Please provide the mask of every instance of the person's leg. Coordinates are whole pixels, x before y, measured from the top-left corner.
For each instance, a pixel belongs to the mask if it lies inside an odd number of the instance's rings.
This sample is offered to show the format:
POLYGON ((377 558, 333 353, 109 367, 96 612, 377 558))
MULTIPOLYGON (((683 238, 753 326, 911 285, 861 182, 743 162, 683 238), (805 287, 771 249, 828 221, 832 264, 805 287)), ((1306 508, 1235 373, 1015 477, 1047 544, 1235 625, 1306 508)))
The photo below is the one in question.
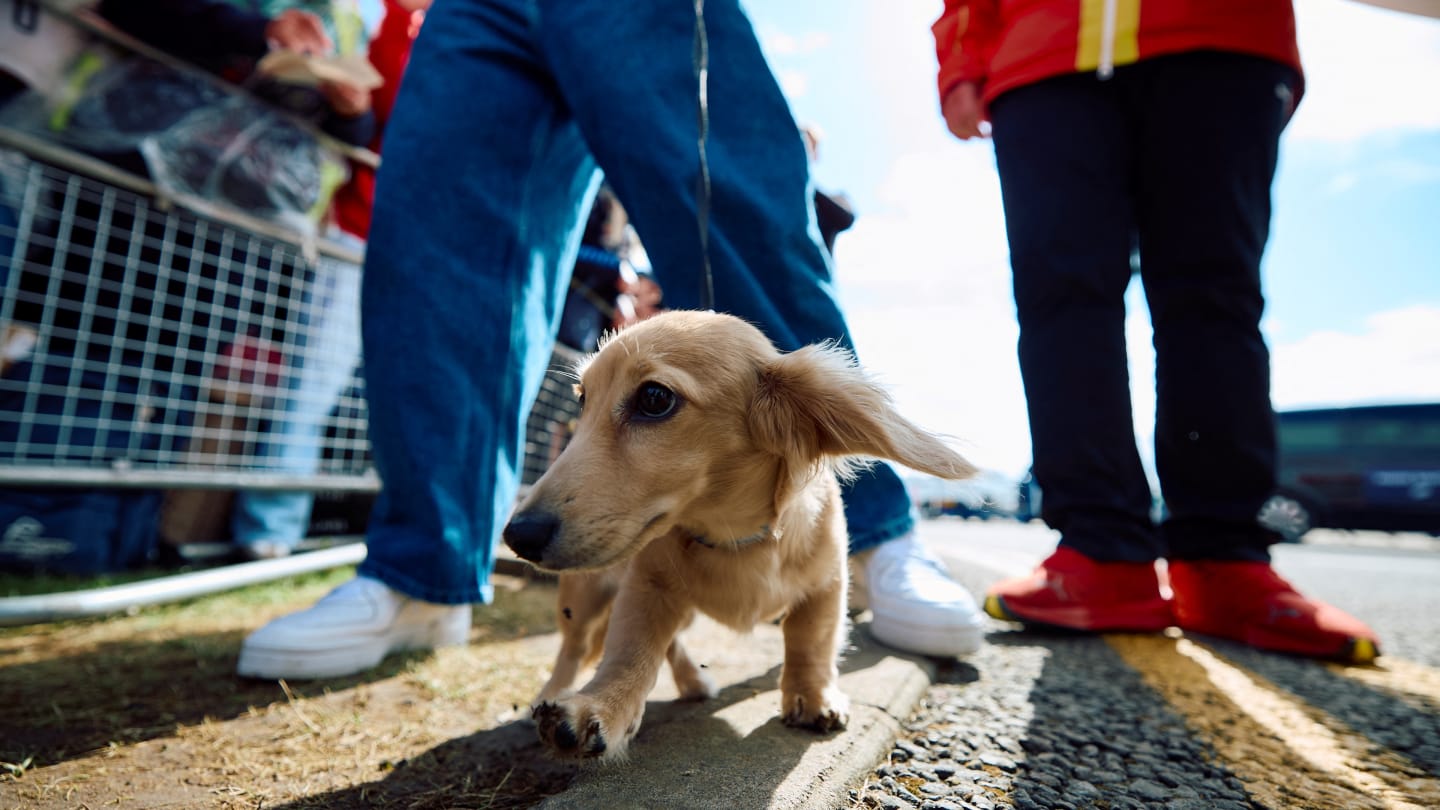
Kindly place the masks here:
POLYGON ((386 135, 363 282, 362 320, 370 434, 383 489, 370 521, 367 556, 357 578, 309 610, 277 620, 248 637, 241 658, 241 674, 272 676, 288 672, 311 675, 366 669, 391 650, 462 642, 469 628, 469 603, 490 601, 494 547, 518 492, 524 424, 548 363, 586 202, 598 188, 598 175, 536 44, 535 4, 526 0, 455 0, 435 5, 418 39, 386 135))
POLYGON ((597 174, 535 43, 534 3, 517 0, 459 0, 435 5, 419 37, 386 136, 365 270, 362 313, 371 435, 378 471, 384 483, 369 529, 369 554, 360 571, 418 599, 447 604, 490 602, 494 546, 518 491, 525 421, 546 369, 578 237, 582 205, 597 190, 597 174))
POLYGON ((992 131, 1002 188, 1020 330, 1019 357, 1026 394, 1033 449, 1033 472, 1043 494, 1042 518, 1061 533, 1060 549, 1031 576, 1002 582, 991 589, 985 607, 993 616, 1084 629, 1159 630, 1171 622, 1168 607, 1160 596, 1154 563, 1162 553, 1149 514, 1152 495, 1138 455, 1132 416, 1124 328, 1124 294, 1131 275, 1130 257, 1135 217, 1131 199, 1131 152, 1135 135, 1122 109, 1119 74, 1107 83, 1085 74, 1051 79, 1004 94, 991 105, 992 131))
MULTIPOLYGON (((703 7, 708 37, 709 206, 708 259, 713 272, 714 308, 740 316, 758 325, 784 352, 827 339, 850 349, 851 339, 833 287, 830 262, 815 225, 808 163, 799 129, 759 47, 748 19, 734 0, 714 0, 703 7)), ((694 9, 689 3, 659 3, 628 6, 553 1, 541 3, 542 42, 560 86, 594 154, 637 229, 671 308, 701 307, 704 259, 699 236, 697 85, 693 59, 694 9)), ((892 467, 880 463, 845 489, 845 504, 853 554, 908 535, 914 524, 908 492, 892 467)), ((926 647, 943 655, 970 650, 978 643, 980 621, 970 596, 921 558, 921 572, 932 576, 928 600, 906 602, 912 616, 933 615, 946 644, 926 647)))
POLYGON ((1289 112, 1294 73, 1285 65, 1235 54, 1199 53, 1153 60, 1136 104, 1149 136, 1139 154, 1139 229, 1143 276, 1155 331, 1157 374, 1156 464, 1171 516, 1163 527, 1169 546, 1176 618, 1183 629, 1236 639, 1265 649, 1363 662, 1377 655, 1377 637, 1361 622, 1332 607, 1305 598, 1271 569, 1267 547, 1279 537, 1258 523, 1258 512, 1275 487, 1276 440, 1269 390, 1269 356, 1259 326, 1263 308, 1260 267, 1270 221, 1270 189, 1276 166, 1279 138, 1289 112))
POLYGON ((231 527, 233 542, 245 556, 251 559, 265 559, 288 556, 304 538, 308 529, 314 498, 313 492, 298 490, 272 491, 254 490, 239 490, 232 502, 231 527))
POLYGON ((1267 546, 1279 538, 1255 519, 1275 487, 1276 437, 1269 388, 1269 353, 1259 327, 1264 306, 1260 270, 1271 215, 1270 188, 1277 162, 1279 138, 1289 104, 1288 87, 1294 73, 1286 66, 1260 59, 1220 53, 1200 53, 1156 59, 1144 66, 1148 78, 1134 105, 1149 136, 1139 147, 1137 181, 1141 270, 1156 338, 1156 463, 1169 515, 1163 526, 1171 558, 1268 560, 1267 546))
POLYGON ((1115 83, 1079 75, 1050 80, 1005 94, 993 104, 993 135, 1003 195, 1020 332, 1019 355, 1032 436, 1034 475, 1043 493, 1043 518, 1063 536, 1062 543, 1098 560, 1148 562, 1162 555, 1150 518, 1151 494, 1136 448, 1125 341, 1125 291, 1131 276, 1130 258, 1135 214, 1130 194, 1133 133, 1122 111, 1115 83))
MULTIPOLYGON (((272 471, 309 476, 319 469, 326 423, 360 359, 359 306, 361 267, 323 255, 312 272, 308 273, 301 299, 301 331, 285 350, 291 357, 292 383, 283 394, 281 414, 266 440, 269 447, 267 463, 272 471)), ((254 559, 287 555, 306 535, 315 498, 311 491, 269 491, 247 490, 236 493, 231 521, 234 542, 254 559)), ((352 247, 363 250, 363 241, 346 241, 352 247)))

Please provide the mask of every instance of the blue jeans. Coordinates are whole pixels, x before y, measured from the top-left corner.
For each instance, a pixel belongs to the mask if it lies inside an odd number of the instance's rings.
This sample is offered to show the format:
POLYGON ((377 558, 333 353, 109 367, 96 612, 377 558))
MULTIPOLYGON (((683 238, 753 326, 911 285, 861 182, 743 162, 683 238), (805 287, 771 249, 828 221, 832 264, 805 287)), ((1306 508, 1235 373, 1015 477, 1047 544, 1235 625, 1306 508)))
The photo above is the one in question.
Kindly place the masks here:
MULTIPOLYGON (((524 426, 550 357, 587 206, 604 172, 639 232, 671 309, 701 306, 702 258, 697 221, 697 87, 692 60, 694 18, 691 3, 613 3, 600 0, 448 0, 434 6, 418 39, 387 132, 364 276, 362 321, 373 449, 383 488, 371 519, 364 573, 416 598, 442 603, 489 602, 494 551, 518 492, 524 426)), ((717 308, 754 321, 784 351, 826 339, 850 345, 814 217, 805 151, 795 122, 736 0, 713 0, 705 5, 709 42, 710 255, 717 308)), ((892 468, 879 465, 846 492, 854 550, 897 537, 913 526, 908 495, 892 468)))
MULTIPOLYGON (((360 355, 359 304, 361 269, 352 263, 323 255, 313 270, 307 273, 300 317, 302 332, 294 338, 289 388, 284 392, 285 402, 266 439, 266 470, 301 475, 315 474, 320 465, 325 426, 342 392, 350 382, 360 355)), ((236 495, 230 527, 236 544, 247 545, 264 540, 293 548, 305 538, 314 504, 313 492, 240 490, 236 495)), ((363 249, 363 241, 340 237, 350 248, 363 249)))

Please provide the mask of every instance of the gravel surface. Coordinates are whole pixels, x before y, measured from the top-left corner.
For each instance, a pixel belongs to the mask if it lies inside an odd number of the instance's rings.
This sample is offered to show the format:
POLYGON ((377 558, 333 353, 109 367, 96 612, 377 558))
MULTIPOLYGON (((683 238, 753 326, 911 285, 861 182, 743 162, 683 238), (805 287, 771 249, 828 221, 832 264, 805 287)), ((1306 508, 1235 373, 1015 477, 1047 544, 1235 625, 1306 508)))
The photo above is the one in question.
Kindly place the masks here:
POLYGON ((1103 641, 1094 638, 1001 633, 967 662, 951 662, 903 729, 888 759, 854 795, 855 807, 959 810, 1013 807, 1023 810, 1062 810, 1088 807, 1240 810, 1262 806, 1253 802, 1238 779, 1214 763, 1216 756, 1193 738, 1184 724, 1103 641))

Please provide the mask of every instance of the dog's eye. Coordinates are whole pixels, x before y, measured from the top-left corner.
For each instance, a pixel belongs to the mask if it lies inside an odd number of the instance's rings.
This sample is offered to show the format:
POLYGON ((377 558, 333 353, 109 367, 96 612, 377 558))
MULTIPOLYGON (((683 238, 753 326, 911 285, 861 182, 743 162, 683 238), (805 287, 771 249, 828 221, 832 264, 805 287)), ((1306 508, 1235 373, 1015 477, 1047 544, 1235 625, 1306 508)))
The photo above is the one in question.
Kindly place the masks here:
POLYGON ((646 382, 641 385, 634 397, 634 413, 641 418, 652 420, 662 419, 671 415, 679 405, 679 399, 675 392, 664 386, 654 382, 646 382))

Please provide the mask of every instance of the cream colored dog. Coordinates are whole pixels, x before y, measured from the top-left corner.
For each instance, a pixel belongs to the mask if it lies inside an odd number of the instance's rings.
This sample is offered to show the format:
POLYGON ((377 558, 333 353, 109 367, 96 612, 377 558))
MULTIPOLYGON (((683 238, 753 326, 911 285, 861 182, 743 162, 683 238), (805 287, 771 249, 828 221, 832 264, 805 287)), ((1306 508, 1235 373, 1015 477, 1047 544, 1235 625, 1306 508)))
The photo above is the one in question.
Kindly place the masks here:
POLYGON ((781 617, 786 653, 779 685, 785 723, 825 732, 846 726, 849 702, 838 688, 838 659, 846 623, 847 537, 837 476, 852 471, 859 457, 885 458, 946 478, 965 478, 975 471, 963 458, 895 413, 887 395, 861 373, 845 350, 819 345, 782 355, 756 328, 734 317, 706 312, 670 312, 639 323, 610 338, 582 367, 579 386, 582 408, 574 439, 527 495, 503 533, 516 554, 560 575, 559 604, 562 645, 553 674, 532 707, 541 739, 558 755, 612 758, 622 755, 636 732, 662 660, 668 660, 680 694, 693 700, 715 695, 714 687, 687 655, 677 636, 699 611, 738 631, 781 617), (572 692, 579 671, 600 657, 594 679, 572 692))

